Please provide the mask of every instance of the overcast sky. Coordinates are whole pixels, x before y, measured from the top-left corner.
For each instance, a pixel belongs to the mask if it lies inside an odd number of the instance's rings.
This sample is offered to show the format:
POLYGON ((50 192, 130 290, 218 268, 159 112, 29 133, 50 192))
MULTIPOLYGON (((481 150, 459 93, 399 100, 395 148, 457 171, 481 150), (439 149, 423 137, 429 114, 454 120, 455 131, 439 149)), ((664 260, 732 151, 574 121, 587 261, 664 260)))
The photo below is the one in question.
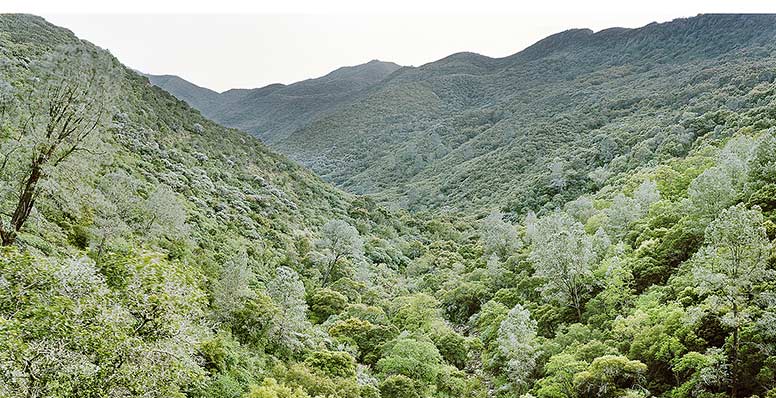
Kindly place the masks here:
POLYGON ((196 0, 140 0, 116 2, 92 0, 61 1, 3 0, 0 10, 40 14, 55 24, 71 29, 79 36, 109 50, 130 67, 152 74, 176 74, 199 85, 220 91, 232 88, 258 87, 277 82, 288 83, 323 75, 340 66, 360 64, 376 58, 405 65, 420 65, 460 51, 470 51, 494 57, 503 57, 514 53, 550 34, 571 28, 639 27, 654 21, 659 22, 711 12, 776 12, 776 0, 703 1, 566 1, 550 0, 525 2, 489 0, 459 1, 394 0, 379 2, 348 0, 287 0, 280 2, 242 2, 235 0, 202 1, 196 0))

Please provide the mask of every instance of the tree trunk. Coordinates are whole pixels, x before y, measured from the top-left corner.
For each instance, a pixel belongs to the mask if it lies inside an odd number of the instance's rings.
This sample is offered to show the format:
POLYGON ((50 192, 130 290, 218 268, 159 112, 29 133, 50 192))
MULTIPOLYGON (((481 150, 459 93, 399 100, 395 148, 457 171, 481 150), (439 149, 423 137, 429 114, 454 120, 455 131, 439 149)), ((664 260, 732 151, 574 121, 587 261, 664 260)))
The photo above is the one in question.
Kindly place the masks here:
POLYGON ((733 332, 733 348, 731 364, 732 371, 731 374, 731 396, 734 398, 738 398, 738 371, 739 343, 740 338, 739 333, 738 306, 735 302, 733 305, 733 312, 736 325, 733 332))
POLYGON ((15 240, 15 235, 12 230, 7 231, 0 229, 0 239, 2 243, 2 246, 9 246, 14 244, 15 240))
POLYGON ((326 272, 322 281, 322 287, 325 287, 328 281, 328 279, 333 269, 336 265, 336 263, 340 257, 339 255, 336 255, 332 262, 331 262, 327 268, 326 272))
POLYGON ((37 185, 42 175, 42 166, 40 162, 34 161, 31 167, 29 175, 22 188, 16 208, 11 218, 10 227, 9 231, 2 231, 2 246, 9 246, 15 243, 17 234, 21 229, 28 218, 34 205, 37 192, 37 185))
POLYGON ((104 235, 101 239, 100 244, 99 242, 98 249, 96 263, 99 266, 101 263, 101 259, 103 251, 104 246, 106 241, 106 236, 104 235))
POLYGON ((579 295, 579 290, 577 284, 573 284, 571 289, 572 303, 572 304, 576 311, 577 315, 577 320, 578 322, 582 322, 581 310, 581 301, 579 295))

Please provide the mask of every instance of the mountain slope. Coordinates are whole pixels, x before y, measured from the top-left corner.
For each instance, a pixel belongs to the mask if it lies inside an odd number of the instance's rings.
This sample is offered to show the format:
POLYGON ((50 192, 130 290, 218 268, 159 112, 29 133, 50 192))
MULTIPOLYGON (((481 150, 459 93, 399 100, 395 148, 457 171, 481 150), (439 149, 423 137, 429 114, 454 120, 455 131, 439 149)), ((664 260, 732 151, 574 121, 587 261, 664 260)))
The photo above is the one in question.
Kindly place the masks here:
POLYGON ((218 105, 219 99, 219 93, 209 89, 201 87, 189 82, 182 78, 172 75, 152 75, 144 74, 153 84, 176 96, 179 99, 184 101, 192 107, 196 109, 208 109, 218 105))
MULTIPOLYGON (((143 396, 148 397, 209 396, 207 385, 220 383, 208 347, 223 338, 249 363, 237 386, 242 389, 264 378, 255 365, 266 359, 288 361, 304 347, 299 337, 317 333, 307 319, 304 282, 319 284, 327 251, 318 251, 322 227, 334 219, 345 231, 369 242, 362 256, 380 258, 381 279, 391 284, 408 259, 398 248, 419 237, 403 238, 408 229, 394 216, 369 201, 340 191, 301 166, 273 152, 247 133, 219 126, 120 63, 107 52, 36 16, 1 14, 0 29, 0 221, 5 232, 16 203, 23 201, 16 187, 25 182, 47 141, 50 126, 62 126, 63 135, 81 119, 96 120, 92 132, 65 160, 47 163, 38 177, 31 214, 11 246, 0 247, 0 397, 143 396), (98 97, 107 99, 100 107, 89 107, 89 100, 98 97), (56 117, 63 103, 75 112, 56 117), (287 294, 302 305, 292 309, 287 294)), ((353 272, 346 256, 327 272, 333 282, 353 272)), ((358 271, 369 276, 370 262, 358 271)))
MULTIPOLYGON (((335 189, 307 170, 268 149, 257 140, 242 132, 222 127, 204 118, 184 103, 149 83, 146 78, 120 65, 117 69, 116 87, 111 106, 111 124, 103 129, 100 140, 121 163, 104 165, 100 162, 114 162, 108 158, 84 158, 90 162, 96 162, 97 169, 83 177, 95 183, 120 167, 142 186, 164 184, 188 199, 199 198, 191 203, 195 212, 231 221, 222 225, 234 228, 241 223, 240 234, 253 230, 256 237, 268 234, 268 228, 300 228, 317 213, 334 215, 345 213, 350 196, 335 189), (246 209, 252 209, 253 219, 240 216, 246 209)), ((71 47, 82 48, 101 54, 102 50, 80 41, 67 30, 56 28, 39 18, 25 15, 4 15, 2 21, 3 55, 12 60, 6 63, 5 75, 9 82, 23 81, 31 60, 22 58, 18 54, 45 59, 44 54, 57 54, 71 47)))
POLYGON ((604 182, 607 175, 684 153, 696 137, 710 129, 699 121, 716 113, 750 107, 742 98, 759 84, 773 80, 776 21, 775 15, 704 15, 636 29, 573 30, 553 35, 510 57, 494 59, 471 53, 456 54, 417 68, 402 68, 355 101, 274 143, 274 147, 307 165, 327 179, 352 192, 373 194, 382 200, 412 208, 507 208, 515 210, 555 206, 604 182))
MULTIPOLYGON (((691 143, 655 160, 645 156, 599 184, 563 207, 525 215, 493 213, 474 223, 473 212, 434 216, 385 211, 372 200, 343 193, 244 133, 219 126, 124 66, 106 52, 35 16, 0 14, 0 230, 5 231, 15 203, 32 175, 39 184, 30 213, 14 244, 0 246, 0 397, 380 398, 649 397, 776 397, 776 308, 773 304, 776 275, 776 83, 763 68, 738 71, 729 88, 746 92, 722 111, 686 116, 686 127, 701 134, 691 143), (79 120, 97 120, 91 137, 65 161, 34 168, 46 156, 49 140, 79 124, 79 120), (106 98, 105 107, 91 107, 94 98, 106 98)), ((491 59, 459 53, 437 67, 475 72, 492 67, 491 59)), ((445 110, 416 85, 419 110, 445 110)), ((568 186, 561 169, 553 168, 553 188, 568 186)), ((569 47, 563 36, 554 38, 546 47, 569 47)), ((605 136, 582 142, 587 148, 602 145, 605 136)), ((708 72, 726 79, 722 69, 708 72)), ((583 158, 573 167, 588 168, 583 158)))
POLYGON ((303 81, 288 85, 275 84, 255 89, 233 89, 220 94, 199 87, 177 77, 148 75, 151 82, 185 101, 211 119, 222 124, 249 132, 269 143, 282 138, 291 132, 332 111, 342 104, 348 102, 373 85, 379 82, 399 68, 397 64, 374 60, 361 65, 340 68, 322 77, 303 81))

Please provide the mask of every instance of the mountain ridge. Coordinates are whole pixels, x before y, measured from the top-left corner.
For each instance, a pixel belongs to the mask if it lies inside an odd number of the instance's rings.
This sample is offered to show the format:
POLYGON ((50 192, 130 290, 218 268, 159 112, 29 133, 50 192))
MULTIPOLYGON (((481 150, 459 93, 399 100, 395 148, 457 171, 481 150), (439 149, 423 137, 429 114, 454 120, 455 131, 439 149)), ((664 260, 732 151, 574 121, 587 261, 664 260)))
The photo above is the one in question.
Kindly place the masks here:
MULTIPOLYGON (((590 182, 585 175, 593 170, 580 170, 574 178, 579 186, 571 191, 553 192, 542 179, 550 179, 549 165, 556 160, 570 165, 573 151, 582 151, 574 137, 596 135, 627 122, 637 126, 645 120, 662 118, 664 129, 681 120, 682 109, 706 112, 711 103, 700 107, 687 101, 688 96, 724 90, 725 82, 700 71, 721 67, 732 79, 734 64, 747 69, 751 61, 769 70, 772 60, 763 56, 770 53, 776 33, 775 15, 702 15, 634 29, 612 28, 593 33, 589 30, 571 30, 550 36, 511 56, 496 59, 462 53, 415 68, 402 68, 374 87, 366 95, 272 144, 275 148, 310 167, 324 177, 353 192, 372 194, 387 202, 405 201, 410 196, 421 198, 420 208, 452 205, 459 208, 503 207, 513 209, 514 203, 527 203, 520 191, 544 191, 542 200, 528 207, 560 205, 552 197, 578 194, 590 182), (505 164, 510 169, 525 169, 534 182, 519 187, 482 169, 489 164, 505 164), (537 142, 555 142, 530 156, 536 157, 526 164, 518 158, 523 151, 514 139, 531 135, 534 148, 537 142), (634 104, 662 95, 667 95, 653 104, 657 108, 643 114, 634 104), (478 187, 472 174, 492 182, 478 187), (566 118, 570 124, 553 123, 553 119, 566 118)), ((648 132, 636 132, 631 147, 655 137, 648 132)), ((623 142, 616 156, 632 156, 623 142)), ((608 167, 609 159, 595 167, 608 167)))
MULTIPOLYGON (((327 97, 309 98, 312 102, 286 103, 295 110, 280 114, 265 113, 261 98, 250 98, 251 91, 233 91, 228 104, 216 111, 222 123, 254 132, 244 118, 259 118, 264 125, 283 130, 265 140, 275 149, 313 169, 325 178, 352 192, 374 195, 383 201, 408 207, 431 208, 454 205, 459 208, 514 208, 515 203, 526 203, 520 191, 541 191, 528 196, 544 198, 528 207, 559 205, 551 197, 573 197, 592 182, 584 175, 595 170, 579 170, 573 191, 555 192, 546 188, 550 164, 556 160, 570 165, 572 156, 556 148, 576 145, 566 138, 597 133, 619 125, 658 117, 628 111, 649 98, 666 95, 656 103, 671 118, 661 117, 664 129, 675 125, 684 112, 697 106, 687 103, 688 96, 723 89, 724 82, 712 80, 705 70, 759 61, 767 71, 770 64, 761 59, 772 47, 776 17, 765 14, 703 14, 635 28, 612 27, 595 32, 587 28, 570 29, 549 36, 514 54, 497 59, 471 52, 459 52, 419 66, 398 68, 320 112, 305 112, 305 107, 316 109, 327 97), (508 181, 480 170, 492 160, 525 170, 533 180, 530 186, 510 187, 508 181), (553 145, 531 154, 533 161, 525 164, 516 155, 527 135, 553 145), (570 124, 559 130, 556 118, 566 118, 580 127, 574 132, 570 124), (489 187, 475 186, 471 174, 491 180, 489 187), (460 188, 462 196, 446 199, 448 190, 460 188), (672 74, 683 79, 681 85, 672 84, 672 74), (638 83, 630 93, 619 88, 638 83), (420 198, 417 206, 408 204, 408 198, 420 198), (607 83, 608 75, 622 85, 607 83)), ((628 146, 660 138, 641 132, 628 146)), ((621 142, 616 156, 631 156, 621 142)), ((280 92, 286 87, 277 86, 257 90, 280 92)), ((220 106, 200 108, 207 116, 220 106)), ((602 156, 608 160, 595 166, 608 169, 609 155, 602 156)))
POLYGON ((252 89, 231 89, 220 93, 194 85, 179 77, 171 78, 160 75, 146 75, 152 83, 170 92, 199 110, 206 116, 220 123, 249 132, 263 140, 270 142, 287 134, 311 120, 327 113, 364 91, 401 67, 395 63, 373 60, 366 63, 353 66, 341 67, 320 77, 308 79, 287 85, 278 83, 252 89))

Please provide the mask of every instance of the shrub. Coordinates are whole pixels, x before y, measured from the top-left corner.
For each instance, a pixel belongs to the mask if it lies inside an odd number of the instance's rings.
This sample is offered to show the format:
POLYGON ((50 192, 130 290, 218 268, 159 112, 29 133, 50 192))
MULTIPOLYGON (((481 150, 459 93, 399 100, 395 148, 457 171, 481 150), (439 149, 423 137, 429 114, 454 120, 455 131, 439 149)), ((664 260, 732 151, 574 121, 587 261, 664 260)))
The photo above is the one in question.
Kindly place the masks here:
POLYGON ((310 317, 313 322, 317 323, 321 323, 327 320, 331 315, 335 315, 341 313, 346 308, 348 301, 346 296, 339 292, 326 288, 322 288, 315 291, 309 300, 310 317))
POLYGON ((377 362, 377 367, 384 375, 403 375, 421 383, 427 384, 431 384, 435 382, 437 375, 440 370, 442 358, 434 344, 430 342, 420 341, 410 338, 399 338, 391 343, 391 347, 387 349, 384 357, 377 362))
POLYGON ((305 363, 312 368, 322 371, 326 375, 334 377, 352 377, 356 375, 355 360, 351 355, 345 352, 337 351, 315 351, 306 358, 305 363))
POLYGON ((639 361, 631 360, 623 356, 607 355, 594 360, 587 370, 576 374, 573 380, 574 387, 580 397, 595 397, 600 398, 615 397, 619 397, 627 394, 629 389, 636 386, 642 381, 647 370, 647 366, 639 361))
POLYGON ((381 398, 420 398, 421 396, 418 391, 413 380, 403 375, 392 375, 385 379, 380 385, 380 392, 381 398))
POLYGON ((355 342, 359 350, 359 354, 358 358, 360 362, 368 364, 375 364, 380 355, 381 348, 386 342, 395 336, 398 332, 395 327, 391 326, 375 325, 368 321, 355 318, 348 318, 350 319, 337 321, 329 330, 329 334, 339 340, 355 342))
POLYGON ((463 369, 466 364, 468 352, 468 345, 465 337, 449 329, 446 329, 436 334, 432 338, 435 344, 445 361, 459 369, 463 369))
POLYGON ((310 396, 299 387, 293 388, 289 387, 283 384, 279 384, 274 378, 265 378, 261 385, 257 386, 251 386, 248 395, 247 393, 247 398, 307 398, 310 396))

